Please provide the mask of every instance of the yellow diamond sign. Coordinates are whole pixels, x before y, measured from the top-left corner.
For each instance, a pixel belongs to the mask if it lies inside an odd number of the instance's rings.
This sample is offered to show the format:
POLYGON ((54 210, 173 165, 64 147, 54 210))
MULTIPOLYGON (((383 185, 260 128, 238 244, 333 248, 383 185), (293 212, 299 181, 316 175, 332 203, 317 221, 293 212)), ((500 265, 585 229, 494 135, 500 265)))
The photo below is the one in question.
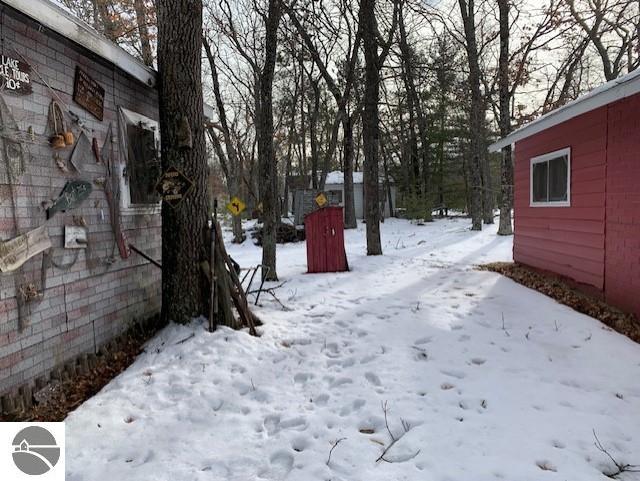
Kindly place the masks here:
POLYGON ((315 198, 315 201, 318 206, 321 207, 322 207, 326 205, 328 201, 324 193, 320 192, 315 198))
POLYGON ((236 196, 234 196, 226 206, 227 209, 232 215, 237 216, 241 214, 246 208, 245 203, 241 199, 236 196))

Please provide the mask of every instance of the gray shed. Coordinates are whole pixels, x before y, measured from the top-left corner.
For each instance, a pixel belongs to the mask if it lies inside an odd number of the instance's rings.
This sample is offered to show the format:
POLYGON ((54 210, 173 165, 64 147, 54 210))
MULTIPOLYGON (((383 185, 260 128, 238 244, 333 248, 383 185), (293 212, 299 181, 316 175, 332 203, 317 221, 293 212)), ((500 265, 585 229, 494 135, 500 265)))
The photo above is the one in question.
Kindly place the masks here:
MULTIPOLYGON (((338 198, 338 205, 344 206, 344 174, 340 171, 332 171, 327 174, 324 191, 333 196, 338 198)), ((363 172, 353 172, 355 213, 357 219, 364 219, 364 203, 363 172)), ((381 178, 380 189, 380 200, 383 206, 384 204, 383 217, 390 217, 396 206, 396 187, 392 179, 390 182, 391 200, 391 207, 389 204, 389 195, 385 185, 381 178)))

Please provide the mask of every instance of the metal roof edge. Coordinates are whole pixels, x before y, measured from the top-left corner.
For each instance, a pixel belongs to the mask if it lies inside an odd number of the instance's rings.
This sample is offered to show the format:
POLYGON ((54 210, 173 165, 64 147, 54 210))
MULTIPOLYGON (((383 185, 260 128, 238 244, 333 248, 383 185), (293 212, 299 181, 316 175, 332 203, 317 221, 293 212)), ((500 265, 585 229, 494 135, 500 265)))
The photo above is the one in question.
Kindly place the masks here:
POLYGON ((538 118, 521 127, 505 137, 495 142, 488 147, 489 152, 496 152, 509 145, 585 113, 640 92, 640 69, 606 83, 571 102, 538 118))

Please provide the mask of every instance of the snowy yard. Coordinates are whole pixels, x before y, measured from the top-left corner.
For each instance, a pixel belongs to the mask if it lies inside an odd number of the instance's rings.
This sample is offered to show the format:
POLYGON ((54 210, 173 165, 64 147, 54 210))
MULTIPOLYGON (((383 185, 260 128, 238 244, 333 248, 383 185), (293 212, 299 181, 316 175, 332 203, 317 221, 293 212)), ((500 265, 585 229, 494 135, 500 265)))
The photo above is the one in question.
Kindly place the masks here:
MULTIPOLYGON (((223 328, 210 335, 199 322, 187 327, 169 326, 149 343, 146 354, 67 419, 67 467, 69 480, 301 480, 353 481, 430 480, 444 481, 607 480, 601 472, 614 470, 611 461, 594 446, 594 429, 601 442, 618 461, 640 465, 640 347, 594 320, 496 274, 474 270, 474 264, 511 259, 511 239, 497 237, 493 227, 479 233, 468 231, 469 221, 461 218, 417 227, 401 220, 388 220, 382 227, 384 257, 366 258, 363 226, 346 234, 350 273, 307 275, 305 243, 278 246, 278 274, 288 283, 278 291, 289 312, 264 296, 264 305, 255 312, 264 320, 261 338, 223 328), (385 426, 384 403, 390 430, 397 441, 379 462, 375 462, 392 440, 385 426)), ((245 267, 259 262, 261 250, 249 243, 228 247, 232 256, 245 267)), ((624 473, 620 479, 639 479, 640 474, 624 473)))

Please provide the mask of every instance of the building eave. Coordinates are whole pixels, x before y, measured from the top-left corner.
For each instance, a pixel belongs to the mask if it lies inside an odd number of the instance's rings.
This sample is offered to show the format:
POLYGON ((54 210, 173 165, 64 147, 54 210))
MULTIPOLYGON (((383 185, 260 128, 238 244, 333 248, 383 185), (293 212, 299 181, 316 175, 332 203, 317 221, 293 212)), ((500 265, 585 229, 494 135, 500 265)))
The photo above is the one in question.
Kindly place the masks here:
POLYGON ((86 24, 59 6, 47 0, 0 0, 5 4, 31 18, 46 28, 53 31, 88 50, 111 63, 141 82, 149 86, 154 87, 156 83, 156 72, 151 68, 145 65, 123 49, 101 35, 86 24))
POLYGON ((507 146, 550 128, 580 115, 633 95, 640 93, 640 69, 606 83, 562 107, 552 111, 527 124, 489 146, 489 152, 496 152, 507 146))
MULTIPOLYGON (((117 45, 110 41, 88 25, 61 7, 48 0, 0 0, 0 2, 9 6, 37 22, 44 27, 85 48, 99 57, 107 61, 137 80, 150 87, 155 88, 157 80, 157 72, 117 45)), ((216 114, 213 107, 205 102, 203 105, 205 118, 212 120, 216 114)))

